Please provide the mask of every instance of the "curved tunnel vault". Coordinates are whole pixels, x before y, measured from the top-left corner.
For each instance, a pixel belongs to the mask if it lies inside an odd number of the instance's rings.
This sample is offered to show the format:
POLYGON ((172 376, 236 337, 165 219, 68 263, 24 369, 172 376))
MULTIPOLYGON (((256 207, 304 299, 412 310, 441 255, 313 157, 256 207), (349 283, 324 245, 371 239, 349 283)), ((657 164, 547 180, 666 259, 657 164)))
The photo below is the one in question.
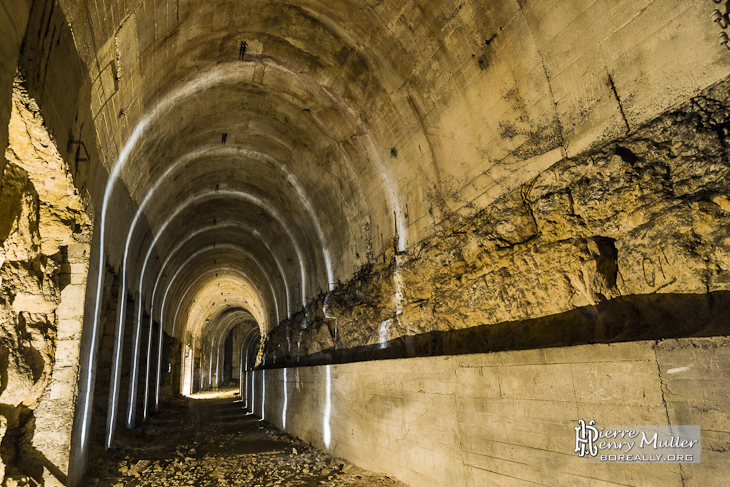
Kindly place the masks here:
MULTIPOLYGON (((303 67, 311 63, 288 38, 285 43, 262 36, 284 51, 264 56, 255 45, 236 60, 196 66, 196 74, 178 77, 171 70, 171 83, 135 85, 136 97, 149 100, 135 119, 125 111, 127 135, 104 188, 97 229, 101 260, 124 240, 120 270, 121 286, 135 291, 135 309, 127 310, 126 293, 118 306, 115 355, 109 404, 107 446, 111 445, 118 413, 126 313, 132 313, 132 357, 126 413, 126 427, 134 426, 136 412, 144 311, 150 314, 145 378, 150 378, 150 357, 162 354, 162 332, 154 355, 152 351, 153 320, 158 316, 160 329, 183 342, 181 387, 185 394, 196 390, 195 371, 199 366, 200 387, 219 384, 218 374, 212 373, 222 337, 228 330, 215 327, 226 312, 239 309, 255 319, 263 336, 324 292, 329 292, 393 239, 396 250, 403 251, 409 239, 396 174, 383 160, 387 151, 377 146, 373 133, 355 103, 303 67), (132 219, 117 214, 117 198, 122 187, 139 206, 132 219), (373 224, 381 242, 374 249, 370 233, 373 224), (239 283, 225 279, 239 265, 239 283), (110 221, 125 238, 110 234, 110 221), (369 233, 363 243, 362 228, 369 233)), ((163 43, 141 53, 136 65, 124 64, 126 55, 117 60, 118 80, 141 71, 144 80, 145 60, 167 46, 163 43)), ((324 16, 329 43, 353 44, 341 29, 329 32, 336 23, 324 16)), ((321 23, 313 11, 296 8, 287 13, 293 22, 321 23)), ((99 260, 94 309, 101 310, 101 286, 104 264, 99 260)), ((83 448, 92 397, 85 398, 81 439, 83 448)), ((88 356, 86 383, 91 383, 95 353, 88 356)), ((174 43, 181 53, 190 48, 189 42, 174 43)), ((143 414, 145 418, 150 404, 146 387, 143 414)), ((196 38, 197 49, 206 48, 206 42, 196 38)), ((307 327, 307 312, 302 314, 302 327, 307 327)), ((91 330, 100 327, 98 313, 91 330)))
MULTIPOLYGON (((710 337, 692 365, 703 380, 714 380, 715 354, 725 357, 730 326, 722 308, 730 303, 730 203, 727 143, 730 63, 700 3, 659 7, 660 2, 377 1, 87 0, 2 0, 0 57, 0 144, 9 146, 0 168, 5 209, 0 209, 0 316, 14 327, 1 347, 23 350, 24 323, 46 323, 58 333, 49 337, 42 380, 22 379, 40 391, 57 373, 49 350, 73 349, 73 391, 74 427, 69 429, 66 484, 80 481, 91 449, 113 447, 115 437, 157 413, 164 398, 237 383, 246 408, 334 453, 357 457, 355 444, 377 444, 388 436, 374 410, 406 432, 381 468, 418 486, 431 481, 448 486, 453 467, 421 468, 415 448, 458 459, 460 477, 499 482, 512 477, 486 460, 498 423, 514 423, 506 411, 531 411, 546 425, 578 420, 538 416, 532 401, 564 401, 555 410, 593 411, 629 390, 637 395, 616 404, 638 417, 671 422, 685 417, 709 426, 702 409, 727 411, 728 391, 717 385, 711 404, 672 403, 670 371, 684 371, 670 351, 682 349, 697 337, 710 337), (651 354, 655 373, 640 392, 616 384, 611 375, 642 374, 651 354), (433 404, 442 409, 444 431, 431 431, 433 404), (451 407, 428 396, 456 397, 451 407), (664 403, 645 404, 659 390, 664 403), (549 383, 559 392, 534 392, 549 383), (47 189, 56 178, 68 187, 47 189)), ((706 458, 727 458, 727 421, 723 420, 706 458)), ((542 431, 516 446, 560 454, 542 431)), ((0 403, 20 407, 13 388, 0 389, 0 403)), ((630 483, 626 478, 603 471, 594 480, 630 483)), ((687 467, 699 482, 707 473, 687 467)), ((538 473, 524 481, 544 481, 538 473)))

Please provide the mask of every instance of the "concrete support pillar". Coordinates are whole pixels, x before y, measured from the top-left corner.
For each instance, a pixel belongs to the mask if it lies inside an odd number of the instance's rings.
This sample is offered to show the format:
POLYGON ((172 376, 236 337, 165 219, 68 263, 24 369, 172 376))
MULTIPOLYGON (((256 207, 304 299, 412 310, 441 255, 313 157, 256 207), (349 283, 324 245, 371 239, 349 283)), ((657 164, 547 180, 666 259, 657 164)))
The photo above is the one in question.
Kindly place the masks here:
MULTIPOLYGON (((162 323, 159 323, 158 328, 158 335, 157 358, 157 368, 155 388, 155 412, 159 411, 162 368, 163 344, 164 332, 162 323)), ((154 314, 151 309, 151 313, 154 314)))
POLYGON ((82 243, 68 245, 68 262, 61 264, 68 269, 70 283, 61 291, 61 301, 56 312, 59 320, 54 363, 50 385, 38 407, 34 410, 35 422, 35 433, 32 440, 32 447, 46 458, 48 465, 55 466, 53 472, 44 466, 43 478, 45 486, 63 486, 68 480, 74 410, 78 391, 78 380, 84 308, 84 297, 86 293, 90 245, 82 243))
POLYGON ((87 463, 96 370, 96 360, 101 333, 100 315, 101 311, 101 297, 105 271, 104 259, 99 226, 95 226, 93 239, 90 253, 86 298, 83 316, 83 329, 80 346, 80 366, 78 384, 78 394, 75 411, 70 456, 68 485, 77 485, 85 471, 87 463))
POLYGON ((190 395, 192 392, 192 369, 194 366, 194 347, 187 343, 183 345, 181 355, 182 353, 181 388, 182 395, 190 395))
POLYGON ((249 371, 250 391, 250 398, 249 405, 247 409, 253 414, 255 414, 255 371, 251 370, 249 371))
MULTIPOLYGON (((239 395, 245 402, 244 387, 244 364, 243 355, 239 349, 238 358, 238 367, 237 367, 239 386, 239 395)), ((234 350, 238 350, 235 347, 234 350)))
POLYGON ((247 411, 249 410, 250 398, 250 388, 249 371, 246 367, 243 374, 243 379, 245 383, 245 393, 243 393, 245 398, 245 404, 244 406, 247 411))
POLYGON ((239 326, 234 329, 233 334, 233 342, 231 362, 233 365, 231 371, 232 376, 232 380, 240 379, 240 373, 241 369, 240 364, 242 364, 242 347, 244 339, 243 331, 243 327, 239 326), (241 346, 237 346, 236 344, 241 344, 241 346))

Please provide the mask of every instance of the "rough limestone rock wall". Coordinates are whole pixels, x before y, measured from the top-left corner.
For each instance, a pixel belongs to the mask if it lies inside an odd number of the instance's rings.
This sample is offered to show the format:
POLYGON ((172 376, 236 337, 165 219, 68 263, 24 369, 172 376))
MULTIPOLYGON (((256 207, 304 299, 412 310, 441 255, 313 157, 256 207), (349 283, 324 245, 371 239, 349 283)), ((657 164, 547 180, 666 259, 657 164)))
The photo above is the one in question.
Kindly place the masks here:
POLYGON ((359 359, 354 350, 365 351, 361 358, 374 358, 381 349, 386 356, 405 356, 486 351, 678 336, 725 334, 729 331, 726 310, 730 285, 730 166, 728 159, 728 129, 730 125, 729 83, 725 81, 621 138, 578 156, 562 159, 529 182, 504 195, 468 221, 453 216, 441 231, 400 254, 392 251, 329 296, 310 305, 305 321, 300 313, 268 335, 263 363, 276 365, 333 360, 359 359), (403 342, 402 338, 428 333, 427 343, 403 342), (469 328, 480 332, 456 334, 469 328))
POLYGON ((29 97, 19 76, 15 78, 8 147, 5 153, 6 165, 2 185, 0 224, 0 431, 3 437, 0 449, 0 476, 9 478, 32 477, 46 485, 66 483, 70 436, 78 366, 78 352, 91 230, 83 205, 33 99, 29 97))
POLYGON ((3 176, 5 161, 3 153, 8 141, 8 133, 7 128, 12 106, 11 99, 13 80, 16 70, 19 50, 24 37, 30 11, 30 0, 0 0, 0 182, 3 176))

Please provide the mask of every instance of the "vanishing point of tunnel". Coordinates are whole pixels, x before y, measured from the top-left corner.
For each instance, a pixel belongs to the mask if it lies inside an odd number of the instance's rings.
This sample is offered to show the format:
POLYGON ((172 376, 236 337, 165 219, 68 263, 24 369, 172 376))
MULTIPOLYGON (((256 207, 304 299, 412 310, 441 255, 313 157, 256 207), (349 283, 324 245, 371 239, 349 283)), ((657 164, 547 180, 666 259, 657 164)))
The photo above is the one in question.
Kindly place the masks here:
POLYGON ((0 487, 352 486, 356 487, 609 486, 730 486, 730 1, 701 0, 0 0, 0 487))

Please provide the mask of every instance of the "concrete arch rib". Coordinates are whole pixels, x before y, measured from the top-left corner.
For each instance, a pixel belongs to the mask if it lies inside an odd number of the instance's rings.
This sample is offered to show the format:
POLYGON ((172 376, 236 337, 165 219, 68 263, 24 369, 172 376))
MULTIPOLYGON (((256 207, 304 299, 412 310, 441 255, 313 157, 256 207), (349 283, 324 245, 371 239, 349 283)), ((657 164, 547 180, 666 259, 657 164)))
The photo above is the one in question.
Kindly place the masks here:
MULTIPOLYGON (((260 328, 254 317, 246 310, 242 308, 233 308, 226 310, 220 310, 219 316, 212 321, 217 324, 223 323, 221 330, 224 335, 213 335, 201 334, 193 340, 193 348, 200 350, 200 364, 208 363, 209 371, 207 375, 205 373, 205 367, 201 366, 199 388, 203 388, 204 379, 208 376, 210 384, 212 361, 211 351, 215 349, 219 350, 221 341, 221 337, 225 337, 225 330, 229 330, 240 324, 250 323, 250 328, 249 333, 254 332, 260 328), (218 343, 217 347, 214 345, 218 343), (206 354, 208 356, 206 361, 206 354)), ((190 383, 194 382, 195 371, 191 369, 190 383)))
POLYGON ((216 358, 216 385, 221 386, 220 376, 221 358, 222 360, 221 348, 221 344, 227 337, 230 331, 239 325, 246 322, 241 320, 243 317, 239 314, 230 313, 228 316, 222 316, 209 324, 210 332, 203 331, 200 335, 210 336, 212 348, 211 353, 215 350, 216 358))
MULTIPOLYGON (((235 222, 222 222, 214 225, 210 225, 199 228, 185 236, 178 244, 167 253, 166 259, 161 266, 154 284, 151 301, 152 305, 156 302, 158 286, 165 275, 165 270, 174 256, 178 254, 185 245, 197 236, 210 232, 218 230, 232 229, 241 230, 248 232, 264 245, 269 252, 282 278, 285 291, 284 295, 286 302, 286 316, 289 317, 291 313, 290 300, 290 291, 285 273, 279 260, 266 241, 260 235, 256 230, 248 226, 235 222)), ((277 310, 277 323, 280 322, 280 314, 277 310)), ((151 314, 153 313, 154 307, 151 305, 151 314)))
MULTIPOLYGON (((250 316, 255 320, 247 300, 242 301, 244 302, 239 301, 224 305, 219 305, 207 319, 215 321, 221 315, 232 312, 239 311, 245 311, 246 316, 250 316)), ((201 359, 205 353, 205 343, 202 336, 199 334, 197 329, 193 329, 192 333, 187 334, 182 338, 182 342, 191 344, 193 349, 197 348, 196 343, 200 343, 201 354, 201 359)), ((178 304, 173 321, 177 321, 177 317, 184 301, 197 282, 192 282, 187 287, 183 293, 180 304, 178 304)), ((203 307, 208 303, 211 296, 204 297, 201 301, 203 307)), ((208 276, 202 275, 195 281, 199 281, 208 276)), ((211 269, 207 274, 211 274, 216 271, 211 269)), ((242 281, 245 277, 239 277, 242 281)), ((217 294, 217 287, 214 293, 217 294)), ((234 268, 233 272, 237 271, 234 268)))
MULTIPOLYGON (((220 246, 217 247, 209 246, 198 251, 186 260, 175 273, 168 286, 165 292, 160 310, 161 324, 165 327, 166 304, 169 292, 176 279, 189 263, 195 258, 204 253, 216 250, 220 250, 220 246)), ((172 320, 168 322, 167 327, 171 332, 171 335, 183 340, 185 335, 184 330, 177 326, 177 315, 179 312, 179 302, 172 320)), ((187 286, 185 291, 180 295, 183 296, 189 291, 190 287, 202 278, 223 270, 230 272, 239 272, 238 269, 233 268, 219 267, 221 268, 212 269, 200 275, 187 286)), ((259 325, 266 327, 265 321, 259 325)), ((240 273, 241 277, 248 277, 244 274, 240 273)), ((245 251, 241 251, 244 255, 248 255, 245 251)), ((230 247, 236 247, 231 245, 230 247)))
POLYGON ((248 358, 249 354, 248 350, 253 342, 255 328, 252 327, 246 334, 241 341, 239 349, 240 360, 239 369, 240 380, 239 381, 239 394, 244 402, 244 407, 248 408, 248 396, 247 391, 248 383, 247 376, 249 369, 249 362, 248 358))
MULTIPOLYGON (((269 252, 272 259, 275 263, 282 279, 285 291, 284 295, 286 302, 286 316, 289 317, 291 313, 290 302, 291 301, 290 290, 285 273, 278 258, 266 241, 260 235, 257 230, 237 223, 222 223, 215 225, 210 225, 193 231, 184 238, 169 252, 158 273, 153 289, 150 302, 150 331, 154 321, 157 292, 161 280, 165 275, 165 270, 173 257, 182 249, 184 245, 195 237, 206 232, 220 229, 231 228, 242 229, 249 232, 262 243, 269 252)), ((155 410, 159 410, 159 397, 160 381, 162 364, 161 359, 163 341, 163 326, 162 319, 160 316, 159 327, 159 332, 157 348, 157 369, 155 389, 155 410)), ((147 411, 149 388, 145 390, 145 414, 147 411)), ((147 355, 151 357, 152 340, 148 340, 148 348, 147 355)), ((147 377, 150 377, 150 363, 148 358, 147 365, 147 377)), ((277 323, 280 322, 279 306, 277 304, 277 323)))
MULTIPOLYGON (((184 203, 177 207, 157 231, 145 258, 146 263, 151 255, 151 250, 155 245, 165 230, 175 218, 181 215, 183 211, 194 204, 213 199, 220 198, 228 198, 244 201, 259 207, 267 211, 272 216, 287 235, 297 256, 299 263, 302 285, 302 295, 306 296, 306 289, 307 275, 304 263, 305 261, 303 253, 293 234, 287 227, 286 222, 282 215, 271 205, 257 196, 242 192, 221 189, 217 192, 213 191, 204 191, 187 198, 184 203)), ((144 280, 144 271, 140 276, 140 291, 144 280)), ((146 271, 146 265, 143 264, 142 269, 146 271)), ((307 301, 303 300, 302 304, 305 305, 307 301)))
MULTIPOLYGON (((262 319, 262 313, 260 309, 257 309, 260 305, 256 303, 255 294, 260 295, 260 290, 244 276, 231 270, 226 271, 237 276, 242 283, 243 289, 247 285, 254 291, 253 295, 243 296, 243 305, 238 301, 232 301, 232 304, 220 305, 216 308, 216 313, 223 309, 229 309, 235 305, 242 307, 248 310, 255 318, 258 317, 257 322, 262 319), (248 303, 251 298, 252 304, 248 303), (249 308, 253 307, 253 310, 249 308)), ((202 326, 200 325, 189 328, 181 322, 178 318, 184 302, 188 297, 193 288, 202 280, 215 272, 215 269, 202 274, 188 284, 183 292, 179 303, 173 316, 173 325, 175 326, 179 323, 191 336, 199 336, 202 326)), ((195 321, 196 316, 191 317, 194 306, 193 303, 187 303, 190 307, 186 324, 191 321, 195 321)), ((218 296, 212 297, 204 294, 198 296, 196 301, 205 302, 210 299, 216 299, 218 296)), ((215 317, 215 314, 209 315, 211 320, 215 317)), ((217 295, 217 289, 211 291, 217 295)))
MULTIPOLYGON (((231 245, 220 245, 216 246, 211 246, 201 249, 190 257, 178 270, 170 283, 164 297, 162 304, 160 318, 160 339, 158 345, 158 357, 161 356, 162 332, 164 329, 164 307, 167 296, 167 292, 179 273, 188 263, 201 254, 208 251, 219 250, 235 250, 245 255, 258 266, 262 275, 267 279, 278 320, 278 305, 274 286, 265 270, 259 261, 252 255, 239 247, 231 245)), ((128 405, 128 410, 127 423, 132 425, 135 412, 136 398, 135 391, 137 390, 130 387, 130 401, 128 405)), ((156 386, 156 403, 159 404, 159 380, 156 386)), ((264 324, 268 322, 264 314, 258 318, 264 324)), ((137 359, 133 357, 134 360, 132 366, 134 371, 138 363, 137 359)), ((260 296, 262 292, 254 285, 250 283, 251 287, 256 290, 260 296)), ((201 275, 198 279, 207 276, 215 271, 210 271, 201 275)), ((160 375, 160 370, 161 364, 158 359, 158 378, 160 375)), ((116 407, 109 412, 114 416, 116 407)), ((113 430, 108 430, 108 436, 113 434, 113 430)), ((262 312, 265 307, 262 301, 262 312)), ((245 275, 241 274, 243 280, 245 275)), ((177 320, 177 311, 175 318, 177 320)))
POLYGON ((329 247, 318 217, 310 200, 292 172, 287 169, 285 165, 270 155, 251 147, 223 146, 210 146, 200 148, 179 158, 165 171, 161 177, 155 179, 155 185, 148 190, 134 218, 127 235, 122 263, 122 282, 126 282, 126 271, 129 249, 135 232, 141 216, 155 194, 166 184, 176 177, 175 175, 181 171, 187 166, 205 158, 225 156, 229 157, 236 156, 244 156, 248 159, 270 164, 277 168, 294 189, 302 205, 306 210, 313 223, 324 257, 329 289, 332 290, 334 283, 333 273, 329 247))

